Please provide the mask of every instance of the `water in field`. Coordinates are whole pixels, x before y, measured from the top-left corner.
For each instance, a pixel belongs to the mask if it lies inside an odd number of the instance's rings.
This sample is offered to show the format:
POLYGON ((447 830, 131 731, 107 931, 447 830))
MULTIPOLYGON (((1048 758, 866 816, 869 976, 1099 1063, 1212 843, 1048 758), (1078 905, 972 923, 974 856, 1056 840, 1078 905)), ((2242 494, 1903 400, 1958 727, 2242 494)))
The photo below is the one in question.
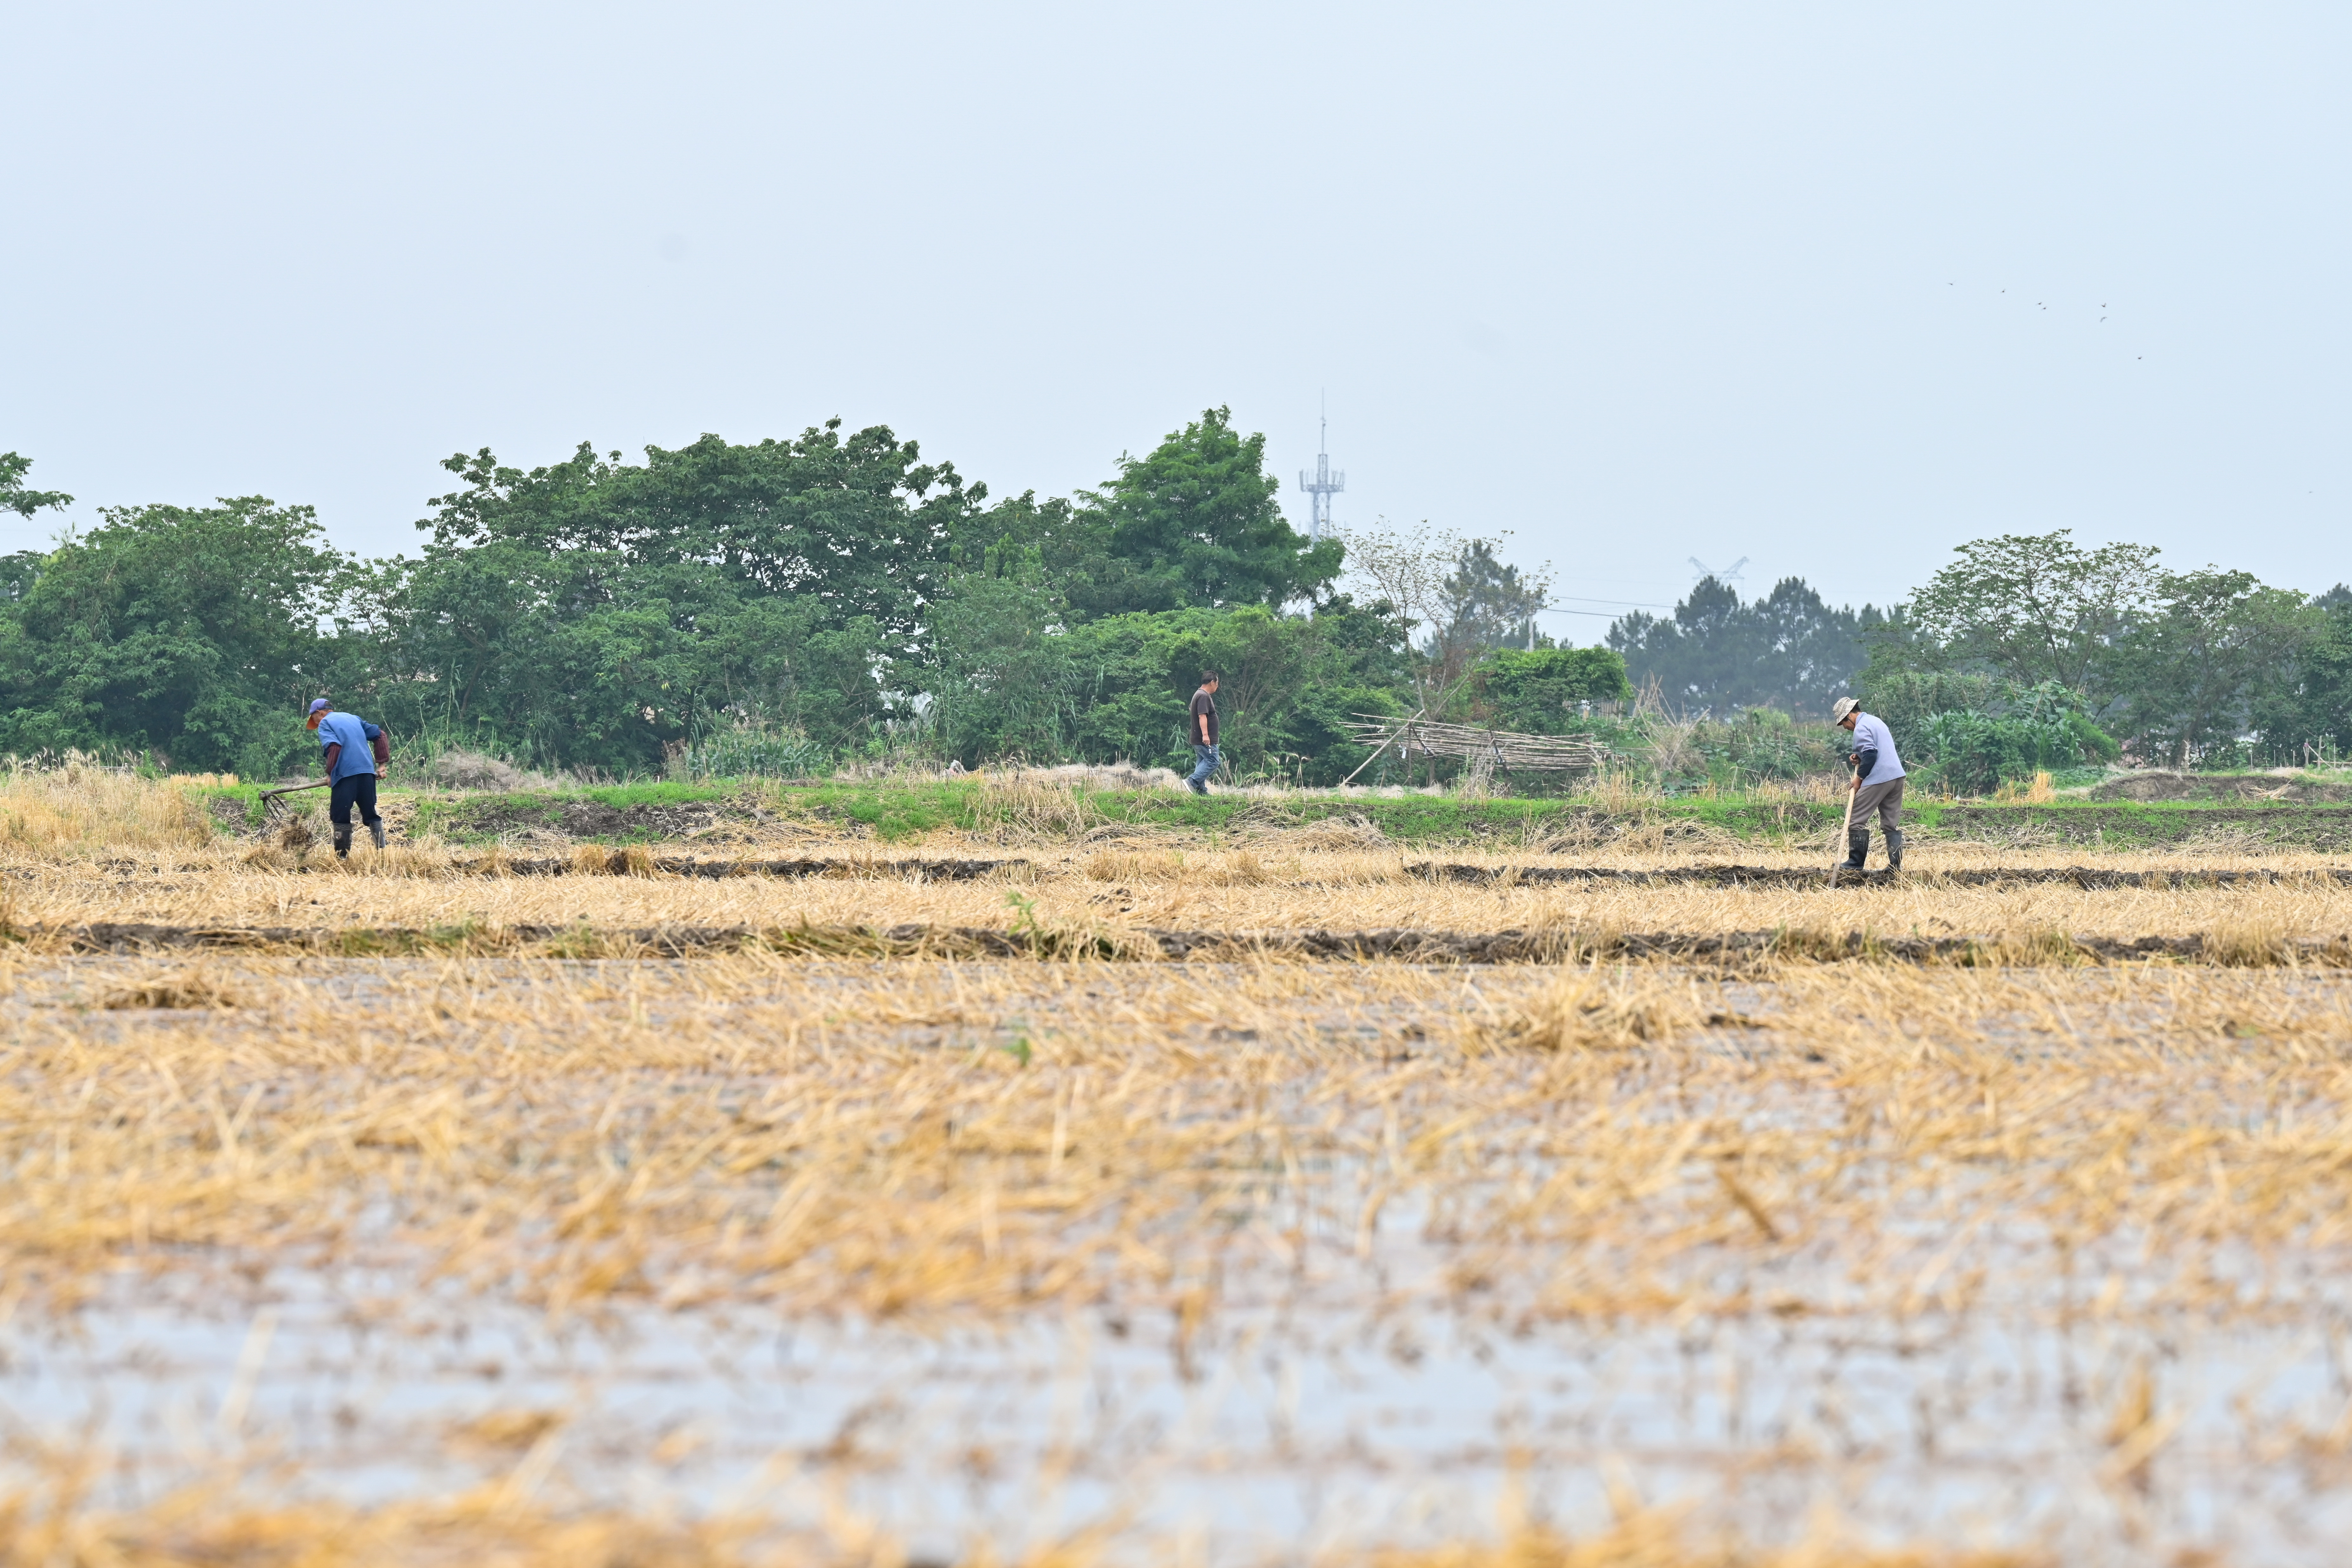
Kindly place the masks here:
POLYGON ((103 1442, 117 1458, 109 1500, 127 1505, 231 1466, 277 1485, 370 1500, 458 1490, 483 1481, 670 1511, 749 1510, 818 1534, 842 1511, 885 1525, 915 1557, 951 1560, 982 1537, 1011 1551, 1103 1524, 1133 1543, 1188 1542, 1210 1563, 1484 1537, 1516 1510, 1572 1530, 1598 1528, 1627 1500, 1685 1505, 1755 1540, 1799 1538, 1832 1515, 1866 1540, 2053 1545, 2072 1563, 2158 1561, 2184 1540, 2227 1547, 2234 1561, 2328 1563, 2352 1531, 2339 1287, 2314 1279, 2256 1322, 2121 1327, 2052 1317, 2058 1292, 1898 1322, 1773 1313, 1617 1325, 1528 1317, 1505 1282, 1490 1305, 1425 1294, 1445 1259, 1397 1212, 1366 1267, 1297 1275, 1273 1253, 1243 1299, 1181 1346, 1173 1313, 1057 1312, 997 1334, 778 1319, 755 1310, 637 1312, 565 1324, 383 1269, 274 1270, 242 1293, 125 1280, 72 1325, 9 1324, 0 1395, 19 1435, 103 1442), (2144 1376, 2167 1425, 2142 1454, 2116 1447, 2112 1411, 2144 1376))
MULTIPOLYGON (((1274 1200, 1198 1215, 1224 1231, 1211 1306, 1180 1282, 977 1319, 791 1310, 682 1276, 555 1313, 476 1275, 436 1277, 394 1193, 337 1256, 215 1255, 114 1273, 76 1310, 14 1309, 0 1331, 0 1405, 16 1437, 107 1453, 101 1499, 130 1509, 192 1482, 377 1502, 492 1486, 512 1499, 627 1507, 653 1517, 743 1515, 783 1536, 841 1542, 878 1529, 915 1561, 956 1562, 984 1542, 1004 1556, 1098 1531, 1114 1559, 1244 1564, 1494 1537, 1524 1521, 1586 1533, 1639 1508, 1686 1509, 1691 1528, 1770 1544, 1833 1534, 1863 1542, 2044 1548, 2069 1563, 2168 1563, 2190 1547, 2244 1563, 2329 1564, 2352 1535, 2352 1297, 2345 1247, 2205 1247, 2179 1260, 2159 1234, 2126 1225, 2067 1248, 2032 1215, 1889 1202, 1869 1247, 1829 1229, 1771 1249, 1705 1239, 1648 1264, 1496 1228, 1492 1205, 1520 1173, 1507 1161, 1443 1193, 1405 1184, 1377 1205, 1371 1159, 1321 1154, 1274 1200)), ((1695 1085, 1685 1111, 1796 1129, 1835 1121, 1826 1090, 1732 1077, 1695 1085)), ((1412 1025, 1392 999, 1334 1011, 1325 1035, 1412 1025)), ((320 988, 364 997, 383 970, 321 967, 320 988)), ((129 1014, 90 1026, 129 1046, 143 1026, 129 1014)), ((1770 1010, 1770 985, 1735 988, 1741 1007, 1770 1010)), ((1714 1044, 1736 1059, 1759 1036, 1727 1030, 1714 1044)), ((1490 975, 1490 992, 1539 982, 1490 975)), ((1314 1100, 1311 1073, 1286 1091, 1314 1100)))

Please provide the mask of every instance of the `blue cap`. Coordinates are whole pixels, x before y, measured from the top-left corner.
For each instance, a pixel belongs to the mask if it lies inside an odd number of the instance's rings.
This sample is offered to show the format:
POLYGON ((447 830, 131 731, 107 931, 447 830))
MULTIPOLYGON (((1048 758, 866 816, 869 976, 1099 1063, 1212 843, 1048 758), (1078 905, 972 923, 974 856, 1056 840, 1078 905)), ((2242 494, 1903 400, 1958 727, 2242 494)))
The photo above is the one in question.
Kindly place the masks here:
POLYGON ((331 709, 331 700, 323 697, 313 700, 307 711, 315 713, 331 709))

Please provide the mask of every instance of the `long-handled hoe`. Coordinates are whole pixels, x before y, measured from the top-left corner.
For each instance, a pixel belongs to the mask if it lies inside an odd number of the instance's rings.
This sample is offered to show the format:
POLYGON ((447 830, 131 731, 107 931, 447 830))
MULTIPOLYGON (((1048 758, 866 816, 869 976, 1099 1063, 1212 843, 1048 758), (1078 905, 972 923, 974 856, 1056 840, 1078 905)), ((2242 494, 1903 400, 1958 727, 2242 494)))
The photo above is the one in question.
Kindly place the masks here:
MULTIPOLYGON (((1842 855, 1850 853, 1851 827, 1857 790, 1850 788, 1843 824, 1838 837, 1838 844, 1833 848, 1833 854, 1842 855)), ((1843 860, 1834 861, 1830 872, 1830 885, 1834 888, 1838 882, 1839 872, 1843 868, 1843 860)))

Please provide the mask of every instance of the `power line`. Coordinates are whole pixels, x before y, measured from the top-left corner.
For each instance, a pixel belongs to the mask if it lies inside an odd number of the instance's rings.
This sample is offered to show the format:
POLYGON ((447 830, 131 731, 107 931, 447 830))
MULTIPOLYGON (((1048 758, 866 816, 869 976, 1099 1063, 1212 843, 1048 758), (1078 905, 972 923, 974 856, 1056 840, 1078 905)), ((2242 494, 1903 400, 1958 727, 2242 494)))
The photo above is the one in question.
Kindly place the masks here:
POLYGON ((1563 598, 1586 603, 1625 605, 1633 607, 1665 610, 1673 610, 1680 606, 1650 602, 1621 601, 1604 597, 1586 595, 1562 595, 1563 598))

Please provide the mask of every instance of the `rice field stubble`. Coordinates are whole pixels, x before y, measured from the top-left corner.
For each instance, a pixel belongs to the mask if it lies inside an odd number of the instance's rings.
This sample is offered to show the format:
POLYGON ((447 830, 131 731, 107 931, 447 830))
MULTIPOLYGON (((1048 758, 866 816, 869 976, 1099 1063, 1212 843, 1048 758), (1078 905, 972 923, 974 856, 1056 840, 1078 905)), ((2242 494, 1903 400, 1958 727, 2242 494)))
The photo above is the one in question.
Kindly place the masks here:
POLYGON ((1997 931, 2214 932, 2246 963, 1986 968, 1770 961, 1744 967, 836 962, 745 952, 686 960, 69 957, 20 943, 0 971, 11 1022, 0 1091, 11 1560, 31 1562, 793 1561, 1437 1559, 1542 1563, 2328 1561, 2352 1524, 2345 1197, 2352 1177, 2352 992, 2273 940, 2340 936, 2350 895, 2330 879, 2209 889, 1728 889, 1430 884, 1385 851, 1077 849, 1002 879, 917 883, 881 868, 821 879, 452 876, 429 849, 322 874, 201 851, 9 868, 10 923, 22 931, 102 920, 247 925, 1032 924, 1997 931))
POLYGON ((132 921, 201 926, 538 924, 609 926, 934 923, 1003 927, 1044 921, 1240 930, 1396 927, 1467 931, 1587 927, 1703 931, 1775 929, 1937 932, 2074 929, 2105 936, 2194 931, 2246 923, 2322 942, 2352 932, 2352 889, 2334 859, 2312 855, 2179 857, 2009 850, 1953 845, 1897 879, 1831 887, 1823 862, 1753 850, 1737 861, 1780 879, 1727 886, 1624 879, 1685 875, 1711 862, 1672 853, 1565 856, 1459 851, 1439 857, 1391 850, 1048 848, 991 861, 840 848, 794 863, 825 869, 813 877, 672 875, 648 849, 582 848, 556 875, 510 875, 509 858, 423 847, 350 858, 236 848, 156 850, 134 857, 0 859, 0 914, 16 928, 132 921), (2033 879, 2076 868, 2187 880, 2192 885, 2088 888, 2033 879), (2209 873, 2265 880, 2193 885, 2209 873), (1610 880, 1560 881, 1588 867, 1610 880))

